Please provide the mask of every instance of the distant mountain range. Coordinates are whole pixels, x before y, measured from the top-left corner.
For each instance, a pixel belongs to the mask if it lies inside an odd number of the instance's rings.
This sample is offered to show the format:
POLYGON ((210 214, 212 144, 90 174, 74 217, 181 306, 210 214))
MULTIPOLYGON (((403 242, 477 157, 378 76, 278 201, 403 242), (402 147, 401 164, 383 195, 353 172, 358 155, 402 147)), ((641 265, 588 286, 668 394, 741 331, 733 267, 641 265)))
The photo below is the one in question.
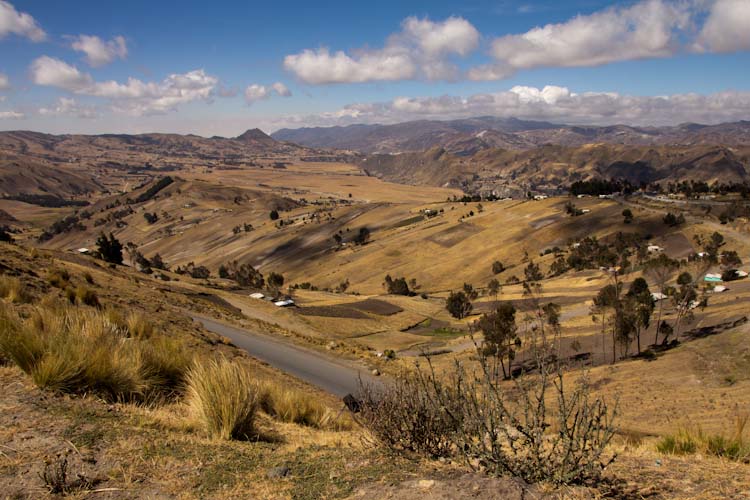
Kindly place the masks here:
POLYGON ((390 125, 359 125, 290 129, 281 129, 271 135, 274 139, 291 142, 309 147, 345 149, 366 153, 395 153, 425 151, 434 147, 440 147, 452 154, 460 156, 470 156, 480 151, 489 149, 526 150, 549 144, 572 146, 601 143, 639 146, 660 145, 672 145, 689 146, 709 144, 736 145, 750 145, 750 121, 744 121, 714 125, 704 125, 691 123, 664 127, 638 127, 623 125, 599 126, 580 126, 521 120, 513 118, 477 117, 448 121, 428 120, 414 121, 390 125))
POLYGON ((332 153, 278 141, 258 129, 252 129, 235 138, 212 137, 206 138, 200 136, 156 133, 132 135, 123 134, 81 135, 74 134, 56 135, 27 131, 0 132, 0 197, 15 196, 20 194, 50 196, 60 198, 82 197, 94 193, 128 188, 137 173, 145 178, 160 172, 179 170, 183 168, 245 168, 262 166, 270 162, 323 157, 332 153))

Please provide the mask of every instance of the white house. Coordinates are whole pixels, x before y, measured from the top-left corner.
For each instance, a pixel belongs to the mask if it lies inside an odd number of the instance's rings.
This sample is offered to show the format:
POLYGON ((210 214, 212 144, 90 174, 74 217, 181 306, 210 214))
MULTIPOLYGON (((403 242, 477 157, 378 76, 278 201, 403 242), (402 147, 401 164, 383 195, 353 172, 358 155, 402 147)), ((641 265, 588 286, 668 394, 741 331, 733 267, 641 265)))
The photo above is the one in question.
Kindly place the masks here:
POLYGON ((647 249, 649 253, 654 253, 663 252, 664 250, 663 248, 657 245, 648 245, 647 249))
POLYGON ((257 299, 262 299, 265 297, 264 294, 257 292, 249 295, 250 298, 257 299))
POLYGON ((278 307, 287 307, 291 306, 295 304, 293 300, 291 299, 285 299, 287 300, 282 300, 274 302, 274 304, 278 307))

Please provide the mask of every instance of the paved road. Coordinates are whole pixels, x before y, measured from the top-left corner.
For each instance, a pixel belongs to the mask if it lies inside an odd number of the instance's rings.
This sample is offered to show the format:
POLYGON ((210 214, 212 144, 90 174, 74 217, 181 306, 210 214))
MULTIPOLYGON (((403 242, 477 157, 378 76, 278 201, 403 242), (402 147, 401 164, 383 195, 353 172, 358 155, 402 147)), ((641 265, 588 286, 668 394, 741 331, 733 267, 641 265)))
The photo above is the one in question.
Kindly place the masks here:
POLYGON ((319 353, 311 351, 271 337, 242 329, 199 316, 191 315, 194 320, 200 322, 208 331, 227 337, 237 346, 248 352, 252 356, 319 388, 340 397, 350 394, 357 394, 360 376, 365 383, 377 383, 376 378, 363 368, 358 368, 319 353))

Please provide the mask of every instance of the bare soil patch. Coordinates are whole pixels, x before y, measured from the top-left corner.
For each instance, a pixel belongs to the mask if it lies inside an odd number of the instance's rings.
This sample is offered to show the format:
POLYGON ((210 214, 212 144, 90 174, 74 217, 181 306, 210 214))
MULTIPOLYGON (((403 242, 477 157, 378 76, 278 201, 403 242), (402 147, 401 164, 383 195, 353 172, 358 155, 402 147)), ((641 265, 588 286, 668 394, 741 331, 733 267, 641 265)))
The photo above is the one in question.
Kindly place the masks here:
POLYGON ((385 301, 371 298, 358 302, 347 304, 347 306, 358 310, 383 316, 390 316, 404 311, 402 308, 398 306, 385 301))
POLYGON ((483 231, 483 228, 467 223, 463 223, 451 227, 437 233, 426 239, 446 248, 449 248, 461 242, 465 239, 471 236, 479 233, 483 231))

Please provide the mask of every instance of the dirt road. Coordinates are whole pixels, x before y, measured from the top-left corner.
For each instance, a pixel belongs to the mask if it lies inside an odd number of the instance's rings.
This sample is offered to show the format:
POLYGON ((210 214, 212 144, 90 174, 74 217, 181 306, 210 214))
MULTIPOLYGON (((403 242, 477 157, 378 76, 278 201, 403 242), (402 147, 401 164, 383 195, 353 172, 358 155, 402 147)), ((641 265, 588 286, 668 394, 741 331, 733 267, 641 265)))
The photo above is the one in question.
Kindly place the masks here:
POLYGON ((249 331, 200 316, 191 315, 192 319, 200 323, 209 331, 227 337, 238 347, 248 352, 250 355, 325 391, 340 397, 358 392, 360 376, 364 383, 376 383, 378 379, 372 376, 365 368, 350 364, 269 336, 249 331))

